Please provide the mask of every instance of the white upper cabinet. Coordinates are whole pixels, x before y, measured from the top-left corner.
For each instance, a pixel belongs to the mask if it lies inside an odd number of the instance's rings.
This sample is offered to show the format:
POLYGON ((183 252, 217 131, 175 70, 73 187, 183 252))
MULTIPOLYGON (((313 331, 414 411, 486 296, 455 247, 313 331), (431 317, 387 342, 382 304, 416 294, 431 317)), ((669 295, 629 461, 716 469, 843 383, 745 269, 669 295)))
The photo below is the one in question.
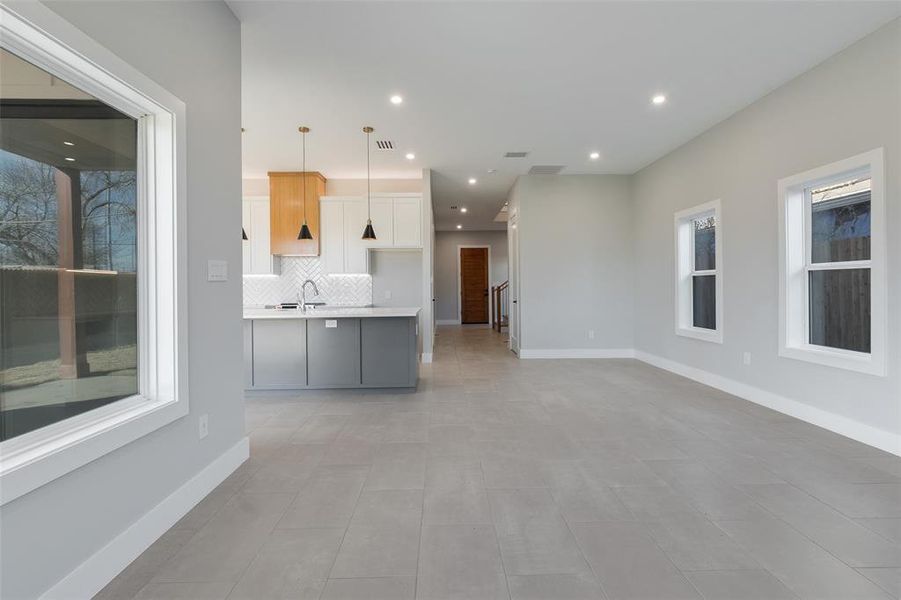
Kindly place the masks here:
POLYGON ((393 198, 387 197, 372 197, 371 219, 377 238, 374 242, 368 242, 368 246, 372 248, 380 248, 391 247, 394 235, 393 233, 394 223, 394 205, 393 198))
POLYGON ((242 202, 242 226, 249 239, 242 241, 243 255, 243 274, 272 274, 278 272, 278 259, 270 254, 270 206, 269 197, 245 197, 242 202))
POLYGON ((345 262, 345 273, 368 273, 368 260, 367 243, 362 238, 367 220, 367 207, 365 201, 361 199, 344 203, 345 262))
POLYGON ((415 196, 393 197, 393 247, 412 248, 420 248, 422 244, 421 228, 422 224, 421 195, 415 196))
POLYGON ((380 194, 372 196, 372 204, 369 208, 365 197, 347 197, 323 196, 320 200, 321 242, 323 266, 327 274, 339 274, 369 273, 369 248, 421 248, 421 194, 380 194), (365 241, 361 238, 369 214, 377 239, 373 241, 365 241))

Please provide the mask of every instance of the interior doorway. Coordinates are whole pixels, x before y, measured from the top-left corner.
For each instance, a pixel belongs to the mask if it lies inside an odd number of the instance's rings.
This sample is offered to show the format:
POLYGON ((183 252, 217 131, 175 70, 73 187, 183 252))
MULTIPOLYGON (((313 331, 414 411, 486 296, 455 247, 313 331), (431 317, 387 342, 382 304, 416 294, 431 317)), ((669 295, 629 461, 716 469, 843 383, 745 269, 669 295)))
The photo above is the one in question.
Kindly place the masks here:
POLYGON ((489 294, 490 268, 490 246, 460 246, 458 250, 458 266, 460 297, 460 323, 465 324, 490 324, 490 298, 489 294))

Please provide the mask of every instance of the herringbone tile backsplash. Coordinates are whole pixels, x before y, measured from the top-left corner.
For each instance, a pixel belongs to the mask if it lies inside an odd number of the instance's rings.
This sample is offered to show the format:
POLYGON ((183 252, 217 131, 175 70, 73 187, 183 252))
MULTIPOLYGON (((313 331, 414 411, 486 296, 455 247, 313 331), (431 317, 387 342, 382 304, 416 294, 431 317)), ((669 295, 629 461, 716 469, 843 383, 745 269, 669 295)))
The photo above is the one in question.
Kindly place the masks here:
MULTIPOLYGON (((284 257, 281 260, 281 274, 277 276, 243 276, 243 301, 245 306, 255 306, 297 301, 303 281, 309 279, 316 283, 321 296, 311 299, 335 306, 367 306, 372 304, 372 281, 370 275, 328 275, 323 272, 320 258, 284 257)), ((308 288, 308 294, 313 291, 308 288)))

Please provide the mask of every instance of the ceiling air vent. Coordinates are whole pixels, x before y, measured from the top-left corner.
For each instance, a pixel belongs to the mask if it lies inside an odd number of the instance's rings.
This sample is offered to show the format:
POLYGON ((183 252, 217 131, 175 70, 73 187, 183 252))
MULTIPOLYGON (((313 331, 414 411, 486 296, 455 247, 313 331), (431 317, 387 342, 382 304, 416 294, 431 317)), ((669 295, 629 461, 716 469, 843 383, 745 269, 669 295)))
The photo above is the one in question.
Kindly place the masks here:
POLYGON ((503 158, 524 158, 528 155, 528 151, 515 151, 511 152, 506 152, 503 158))
POLYGON ((531 169, 527 172, 532 175, 552 175, 559 174, 566 166, 554 165, 535 165, 530 168, 531 169))
POLYGON ((377 140, 376 145, 378 150, 394 150, 395 146, 393 142, 389 140, 377 140))

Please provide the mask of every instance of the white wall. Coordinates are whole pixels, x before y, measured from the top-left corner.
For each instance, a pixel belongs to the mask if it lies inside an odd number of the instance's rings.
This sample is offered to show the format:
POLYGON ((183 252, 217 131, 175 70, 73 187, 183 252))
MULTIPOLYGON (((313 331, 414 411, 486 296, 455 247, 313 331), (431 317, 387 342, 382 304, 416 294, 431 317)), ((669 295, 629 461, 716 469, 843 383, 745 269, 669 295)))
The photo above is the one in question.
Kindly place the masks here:
POLYGON ((521 176, 509 193, 510 210, 518 215, 520 274, 521 347, 523 356, 544 356, 547 349, 562 355, 603 356, 605 351, 627 350, 633 348, 633 281, 632 214, 629 177, 614 175, 573 175, 569 176, 521 176), (594 339, 589 338, 589 330, 594 330, 594 339))
POLYGON ((895 21, 800 77, 753 104, 634 176, 635 230, 636 349, 741 382, 849 420, 896 433, 901 432, 901 375, 899 371, 901 328, 901 93, 901 22, 895 21), (778 179, 879 147, 885 148, 889 290, 888 377, 882 378, 777 357, 778 298, 776 185, 778 179), (673 212, 717 198, 722 199, 725 301, 724 345, 720 345, 674 336, 673 276, 673 212), (741 353, 752 352, 752 364, 744 367, 741 353))
POLYGON ((459 298, 458 247, 462 245, 480 246, 486 245, 490 247, 490 286, 495 286, 508 279, 507 236, 505 231, 471 231, 449 232, 440 231, 435 234, 436 248, 436 271, 435 276, 436 298, 436 320, 444 322, 452 321, 459 322, 459 298))
POLYGON ((421 307, 423 298, 422 267, 422 250, 370 250, 370 266, 372 286, 372 305, 378 307, 421 307), (390 293, 390 297, 385 296, 390 293))
POLYGON ((176 10, 166 2, 71 2, 48 3, 56 12, 181 99, 187 104, 189 283, 189 415, 2 507, 0 534, 0 596, 7 599, 34 598, 46 591, 245 436, 243 426, 241 334, 241 247, 236 234, 241 222, 240 89, 240 25, 224 3, 199 2, 181 3, 176 10), (206 283, 206 262, 210 257, 228 260, 230 277, 227 283, 206 283), (198 441, 197 416, 209 414, 209 436, 198 441))

